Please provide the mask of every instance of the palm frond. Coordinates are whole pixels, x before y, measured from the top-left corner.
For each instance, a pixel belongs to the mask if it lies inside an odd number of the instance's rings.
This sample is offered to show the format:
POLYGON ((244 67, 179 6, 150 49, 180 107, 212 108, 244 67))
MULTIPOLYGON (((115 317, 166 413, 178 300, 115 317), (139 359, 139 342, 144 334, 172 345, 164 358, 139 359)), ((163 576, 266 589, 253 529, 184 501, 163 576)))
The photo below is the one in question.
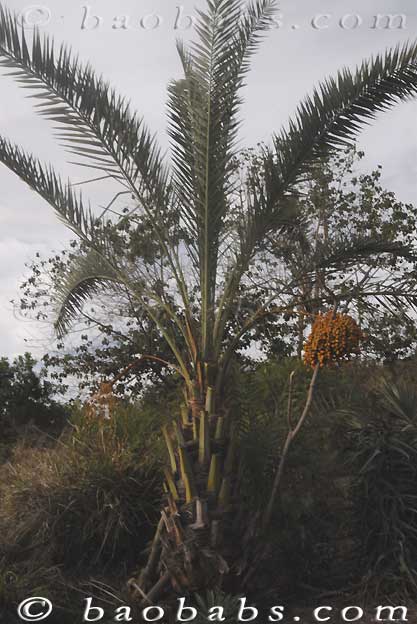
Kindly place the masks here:
POLYGON ((412 261, 416 259, 416 252, 411 246, 398 241, 388 241, 382 238, 378 239, 374 237, 351 236, 347 239, 339 239, 334 241, 330 244, 317 245, 317 248, 311 259, 312 264, 319 269, 328 269, 335 268, 339 271, 353 264, 357 264, 360 260, 376 256, 387 255, 401 258, 412 261))
POLYGON ((231 163, 239 122, 236 116, 240 105, 239 90, 243 84, 243 79, 249 68, 249 60, 257 48, 262 35, 269 27, 271 18, 275 10, 275 0, 262 0, 250 5, 246 13, 242 14, 241 0, 217 0, 209 3, 209 10, 207 14, 199 12, 199 21, 196 28, 200 41, 187 50, 180 42, 178 48, 184 71, 184 79, 171 83, 169 90, 170 96, 169 106, 170 128, 175 174, 185 210, 184 218, 196 234, 201 230, 210 208, 210 223, 213 228, 219 229, 225 206, 225 194, 228 188, 231 163), (210 191, 213 195, 212 199, 207 195, 210 191))
MULTIPOLYGON (((333 151, 350 145, 361 128, 380 112, 389 109, 395 104, 417 94, 417 43, 397 47, 363 63, 353 72, 346 68, 339 72, 336 78, 329 78, 301 103, 294 119, 289 122, 288 129, 273 137, 274 149, 263 148, 263 176, 250 178, 251 202, 247 215, 238 226, 243 249, 248 258, 268 234, 282 230, 285 206, 296 204, 299 184, 310 177, 318 160, 329 155, 333 151)), ((291 221, 284 227, 299 228, 295 209, 291 221)))
MULTIPOLYGON (((265 199, 261 191, 260 196, 255 192, 246 207, 246 211, 236 223, 238 246, 234 260, 230 267, 224 288, 223 295, 217 308, 214 330, 214 339, 218 351, 221 347, 221 342, 228 321, 232 316, 237 294, 243 277, 249 268, 259 248, 265 240, 265 233, 271 225, 271 219, 265 208, 265 199)), ((277 237, 286 238, 286 245, 291 240, 297 243, 305 240, 303 233, 303 218, 296 203, 291 196, 283 199, 273 216, 274 229, 277 237)))
POLYGON ((366 61, 353 72, 346 68, 340 71, 335 78, 329 78, 319 85, 312 95, 306 98, 299 106, 294 119, 290 120, 288 129, 274 136, 274 148, 273 160, 269 159, 269 200, 273 205, 283 193, 288 191, 310 173, 312 164, 319 158, 328 155, 331 151, 351 145, 358 132, 381 112, 389 109, 395 104, 417 94, 417 42, 390 50, 366 61))
POLYGON ((378 315, 383 310, 396 319, 400 328, 406 321, 414 325, 417 311, 417 291, 415 284, 401 283, 397 286, 394 285, 385 289, 380 289, 377 287, 362 288, 360 292, 359 289, 353 289, 343 296, 343 301, 350 301, 362 312, 372 313, 378 315))
POLYGON ((268 29, 275 7, 275 0, 260 0, 250 5, 247 12, 243 14, 241 0, 209 0, 207 14, 200 11, 196 29, 199 40, 188 49, 179 43, 178 49, 183 65, 184 79, 172 83, 169 88, 170 131, 174 166, 174 175, 183 209, 182 217, 193 240, 200 272, 202 304, 203 352, 208 350, 208 318, 215 299, 216 275, 220 238, 230 190, 232 165, 239 122, 237 115, 240 103, 239 92, 249 65, 249 60, 259 43, 262 33, 268 29))
POLYGON ((417 388, 414 384, 410 384, 408 380, 401 380, 394 383, 385 377, 381 377, 380 384, 378 390, 381 401, 381 405, 386 409, 388 414, 407 423, 415 426, 417 413, 417 388))
POLYGON ((94 249, 86 254, 75 256, 66 269, 55 289, 57 309, 55 328, 59 336, 64 336, 68 331, 73 320, 79 315, 87 301, 103 290, 103 286, 121 283, 118 275, 111 265, 99 254, 94 249))
POLYGON ((27 40, 23 29, 19 25, 16 17, 0 5, 0 67, 11 69, 11 74, 23 88, 35 92, 29 96, 38 101, 36 111, 61 127, 59 137, 67 148, 84 162, 88 161, 90 167, 103 171, 128 186, 133 186, 143 200, 161 205, 167 193, 167 175, 154 139, 142 119, 131 113, 129 103, 115 92, 89 65, 83 66, 67 47, 62 46, 56 51, 53 39, 40 35, 39 30, 34 31, 32 46, 27 40))
POLYGON ((165 339, 179 365, 184 376, 188 376, 186 361, 182 355, 178 346, 178 330, 186 341, 188 337, 181 320, 172 306, 160 299, 154 288, 149 289, 142 278, 132 280, 129 272, 131 268, 124 262, 125 267, 120 264, 117 257, 112 257, 111 242, 104 252, 100 249, 91 249, 85 254, 74 257, 59 282, 55 286, 57 309, 55 327, 57 334, 62 337, 67 333, 72 323, 79 315, 87 302, 96 295, 103 293, 103 286, 109 290, 127 290, 142 310, 156 325, 165 339))
POLYGON ((75 233, 83 239, 91 242, 93 237, 97 243, 97 236, 96 219, 89 208, 85 207, 80 193, 75 193, 72 189, 70 183, 64 184, 51 166, 43 164, 31 154, 27 154, 19 147, 13 144, 8 140, 0 136, 0 161, 24 181, 31 189, 35 191, 54 208, 61 220, 75 233))

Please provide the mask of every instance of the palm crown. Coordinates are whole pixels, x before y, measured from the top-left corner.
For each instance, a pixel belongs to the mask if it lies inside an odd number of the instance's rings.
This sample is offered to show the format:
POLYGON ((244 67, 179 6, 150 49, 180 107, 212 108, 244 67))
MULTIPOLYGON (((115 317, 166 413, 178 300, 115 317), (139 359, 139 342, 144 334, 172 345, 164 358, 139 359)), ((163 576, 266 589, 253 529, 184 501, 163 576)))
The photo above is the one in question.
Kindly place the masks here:
POLYGON ((103 281, 130 289, 139 306, 152 318, 168 342, 187 383, 202 377, 201 364, 220 360, 224 334, 241 281, 268 234, 293 231, 299 226, 297 211, 291 199, 299 182, 307 177, 316 160, 330 151, 350 143, 362 125, 395 103, 414 95, 417 88, 416 45, 407 45, 365 62, 353 73, 346 69, 319 86, 300 106, 287 128, 272 137, 272 146, 263 152, 263 175, 248 177, 246 203, 233 213, 235 182, 233 171, 239 122, 240 92, 253 55, 276 10, 275 0, 258 0, 243 10, 241 0, 208 0, 206 13, 200 12, 196 28, 198 39, 189 49, 178 43, 184 78, 170 83, 168 112, 172 159, 169 165, 163 160, 159 149, 143 120, 131 112, 128 103, 88 66, 82 65, 65 46, 55 50, 52 40, 35 32, 31 47, 10 13, 2 8, 0 26, 0 61, 24 87, 32 90, 38 112, 56 124, 60 142, 85 165, 120 184, 120 193, 131 193, 136 205, 129 217, 132 223, 146 227, 159 246, 151 267, 142 259, 136 259, 134 270, 114 252, 103 227, 104 214, 99 219, 70 184, 64 184, 54 170, 2 137, 0 141, 0 159, 54 207, 60 218, 86 242, 91 252, 78 260, 63 284, 57 327, 63 333, 75 312, 103 281), (179 353, 171 327, 175 325, 187 344, 187 354, 179 353), (193 313, 196 302, 202 313, 193 313))

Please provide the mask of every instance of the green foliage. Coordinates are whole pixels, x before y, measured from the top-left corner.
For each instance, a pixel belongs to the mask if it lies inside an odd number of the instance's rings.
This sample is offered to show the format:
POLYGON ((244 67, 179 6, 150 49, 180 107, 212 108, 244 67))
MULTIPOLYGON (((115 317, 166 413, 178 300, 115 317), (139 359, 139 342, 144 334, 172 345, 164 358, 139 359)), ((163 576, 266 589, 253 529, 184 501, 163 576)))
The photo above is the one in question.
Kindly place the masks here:
POLYGON ((368 408, 358 407, 347 414, 350 418, 352 444, 351 463, 355 481, 355 503, 357 512, 358 530, 363 537, 363 559, 362 564, 364 593, 377 597, 399 594, 414 596, 417 586, 417 570, 416 566, 417 546, 417 392, 415 380, 395 381, 385 377, 380 380, 373 394, 372 403, 368 408))
MULTIPOLYGON (((242 452, 242 476, 244 483, 243 491, 248 500, 262 508, 266 503, 271 490, 273 477, 288 430, 287 418, 289 379, 290 373, 295 371, 292 399, 293 423, 302 412, 311 375, 310 370, 301 362, 295 358, 288 358, 278 363, 270 362, 258 365, 254 370, 241 374, 238 381, 240 390, 234 406, 239 423, 239 428, 242 452)), ((290 452, 297 457, 289 464, 302 467, 301 456, 312 462, 316 462, 314 447, 331 447, 331 441, 326 441, 332 421, 326 411, 319 411, 316 398, 316 403, 298 442, 290 452)), ((324 372, 319 380, 317 392, 322 402, 325 396, 332 394, 331 380, 335 383, 336 374, 324 372)), ((337 384, 340 389, 343 383, 341 379, 337 384)))
POLYGON ((18 432, 29 425, 33 425, 42 431, 51 434, 58 434, 65 424, 67 417, 67 410, 54 399, 56 387, 45 379, 44 371, 36 371, 36 362, 29 353, 18 357, 11 363, 7 358, 0 359, 0 423, 4 432, 8 433, 13 438, 18 432))
MULTIPOLYGON (((275 505, 273 520, 267 536, 269 555, 253 583, 261 593, 265 585, 271 592, 271 578, 276 590, 298 598, 305 592, 305 586, 327 589, 338 589, 357 579, 358 561, 358 545, 361 535, 353 531, 354 519, 351 496, 351 473, 347 465, 347 450, 351 442, 346 432, 344 417, 336 412, 353 401, 360 388, 365 394, 378 368, 374 365, 345 364, 320 372, 312 409, 296 442, 290 449, 279 495, 275 505)), ((241 504, 251 512, 264 509, 269 501, 273 480, 288 430, 287 420, 289 375, 295 370, 292 407, 293 423, 299 417, 304 406, 311 373, 301 362, 292 357, 279 362, 266 362, 244 372, 235 371, 235 388, 229 387, 229 401, 239 422, 240 448, 239 492, 241 504)))
POLYGON ((237 622, 238 610, 240 605, 239 600, 239 596, 233 596, 225 593, 219 590, 213 591, 207 591, 206 595, 195 594, 195 598, 198 615, 195 621, 197 624, 201 624, 209 622, 210 609, 215 606, 222 607, 224 611, 223 616, 228 623, 237 622))

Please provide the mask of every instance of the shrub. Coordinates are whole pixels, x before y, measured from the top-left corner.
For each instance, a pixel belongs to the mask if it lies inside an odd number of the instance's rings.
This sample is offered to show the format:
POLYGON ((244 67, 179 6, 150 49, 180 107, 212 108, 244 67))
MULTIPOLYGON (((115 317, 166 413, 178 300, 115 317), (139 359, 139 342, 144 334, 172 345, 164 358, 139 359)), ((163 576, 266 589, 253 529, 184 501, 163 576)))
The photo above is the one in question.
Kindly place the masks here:
POLYGON ((404 380, 395 382, 382 378, 373 398, 372 409, 358 409, 351 412, 351 434, 353 443, 351 463, 355 476, 355 503, 358 526, 358 533, 362 535, 362 553, 364 574, 364 592, 374 597, 391 596, 395 594, 414 595, 417 589, 417 389, 416 383, 404 380))
MULTIPOLYGON (((342 366, 320 372, 313 406, 300 435, 290 450, 268 538, 271 557, 257 580, 261 589, 274 579, 276 589, 288 594, 295 589, 299 596, 306 593, 306 585, 327 589, 337 589, 349 583, 355 571, 356 544, 352 535, 352 516, 350 496, 350 474, 346 465, 346 448, 348 440, 344 433, 342 418, 335 414, 336 409, 349 402, 359 377, 364 383, 374 369, 346 363, 342 366)), ((234 394, 234 408, 239 418, 242 462, 240 467, 241 491, 246 505, 259 510, 265 509, 270 497, 274 475, 288 430, 287 413, 289 374, 295 370, 293 394, 293 409, 294 421, 300 415, 304 405, 311 372, 304 364, 292 357, 280 363, 264 363, 238 377, 236 382, 241 391, 234 394)))
POLYGON ((0 549, 8 561, 31 560, 46 567, 61 565, 68 571, 81 569, 84 574, 95 569, 105 570, 111 564, 113 569, 128 568, 136 564, 140 553, 151 534, 151 528, 155 520, 159 492, 160 476, 159 472, 160 448, 154 425, 143 421, 133 407, 119 408, 114 420, 108 422, 85 424, 77 413, 74 431, 65 434, 51 449, 33 449, 20 444, 16 447, 13 459, 0 470, 0 549))

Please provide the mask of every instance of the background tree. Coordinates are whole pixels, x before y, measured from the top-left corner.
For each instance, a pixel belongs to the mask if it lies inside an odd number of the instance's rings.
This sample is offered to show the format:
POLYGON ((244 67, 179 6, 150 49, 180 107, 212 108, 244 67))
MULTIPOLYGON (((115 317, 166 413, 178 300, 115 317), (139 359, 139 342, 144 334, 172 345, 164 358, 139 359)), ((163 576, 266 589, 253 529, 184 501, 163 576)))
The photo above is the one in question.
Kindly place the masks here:
MULTIPOLYGON (((118 240, 108 235, 105 218, 89 208, 71 184, 65 185, 51 167, 45 166, 6 139, 0 139, 0 160, 54 207, 60 217, 84 242, 88 251, 76 258, 59 288, 58 332, 64 333, 87 300, 105 286, 109 293, 127 293, 158 328, 171 352, 170 366, 183 381, 185 402, 180 418, 164 431, 171 465, 165 474, 167 495, 148 563, 135 586, 151 601, 169 584, 176 590, 198 589, 239 578, 241 591, 252 567, 264 522, 259 512, 247 517, 236 488, 238 461, 232 418, 223 394, 234 357, 243 337, 265 316, 298 309, 302 302, 296 290, 283 307, 275 291, 270 299, 262 299, 232 335, 228 330, 239 306, 239 295, 254 264, 264 259, 265 241, 272 236, 277 244, 306 237, 305 220, 299 208, 297 187, 313 175, 318 159, 351 142, 363 124, 394 104, 416 94, 417 87, 417 47, 410 44, 364 62, 355 72, 344 69, 334 80, 328 79, 300 104, 293 122, 272 139, 272 145, 264 151, 261 176, 249 170, 244 201, 236 203, 234 170, 242 88, 252 57, 277 8, 273 0, 257 0, 245 8, 239 0, 208 0, 206 13, 200 12, 196 27, 197 41, 188 48, 178 45, 184 78, 170 83, 168 103, 171 162, 166 164, 142 119, 131 113, 128 105, 88 66, 84 68, 65 47, 55 50, 52 42, 35 31, 31 45, 12 16, 3 9, 0 16, 0 60, 39 101, 37 111, 60 126, 59 137, 69 151, 98 175, 121 186, 106 209, 115 211, 116 197, 125 192, 135 198, 134 211, 116 216, 121 226, 118 240), (150 232, 155 246, 151 257, 125 258, 126 235, 122 223, 128 219, 139 232, 150 232)), ((373 253, 410 257, 413 251, 403 242, 363 237, 333 246, 314 268, 316 274, 373 253)), ((321 305, 334 306, 336 299, 349 300, 361 293, 355 287, 336 294, 321 293, 321 305)), ((412 298, 408 290, 394 293, 396 304, 403 297, 412 298)), ((388 302, 392 293, 381 294, 388 302)))
POLYGON ((0 422, 3 433, 14 436, 28 426, 33 425, 42 431, 49 433, 59 433, 66 422, 67 413, 64 407, 56 401, 56 387, 44 378, 44 373, 29 353, 16 357, 12 363, 6 358, 0 358, 0 422))
MULTIPOLYGON (((416 230, 416 211, 413 205, 399 202, 393 193, 383 188, 380 183, 381 166, 369 173, 357 173, 364 154, 353 145, 342 152, 318 161, 309 180, 298 188, 299 209, 304 219, 300 236, 287 244, 269 239, 264 248, 265 257, 262 265, 254 267, 248 287, 265 283, 269 297, 275 288, 283 306, 296 293, 300 302, 299 308, 287 316, 287 334, 297 335, 297 355, 301 357, 307 329, 315 315, 322 310, 324 300, 342 301, 343 310, 352 312, 358 318, 367 337, 367 353, 385 362, 412 354, 416 347, 415 319, 413 302, 401 296, 408 290, 411 294, 416 288, 416 267, 414 258, 401 255, 369 254, 367 247, 369 239, 384 241, 385 246, 401 240, 405 245, 412 245, 416 230), (348 250, 353 246, 357 247, 357 255, 353 264, 348 250), (396 295, 400 295, 401 306, 395 305, 396 295), (360 249, 364 243, 364 254, 360 249)), ((262 155, 249 149, 241 160, 241 167, 259 175, 262 170, 262 155)), ((273 328, 263 337, 257 327, 257 337, 269 354, 273 354, 273 328)), ((281 325, 275 335, 284 336, 281 325)))
MULTIPOLYGON (((171 354, 160 333, 150 318, 136 306, 129 293, 119 289, 95 293, 90 305, 85 305, 78 313, 68 334, 57 339, 53 327, 56 316, 56 293, 62 281, 66 279, 76 259, 86 253, 86 245, 81 241, 72 241, 69 248, 55 253, 47 259, 42 259, 39 254, 28 267, 29 274, 21 285, 20 298, 14 301, 16 312, 24 318, 35 321, 42 335, 35 345, 45 351, 45 344, 49 345, 48 353, 43 357, 43 363, 53 381, 67 390, 70 385, 72 394, 94 389, 100 380, 115 378, 124 369, 137 362, 116 385, 115 394, 123 394, 128 388, 130 396, 138 396, 149 382, 168 381, 170 369, 168 364, 171 354), (139 362, 140 357, 145 354, 151 357, 139 362), (158 357, 158 362, 150 356, 158 357)), ((141 251, 136 249, 136 242, 131 238, 124 252, 127 257, 141 257, 141 251)), ((110 222, 106 225, 110 236, 114 238, 118 235, 118 226, 110 222)))

